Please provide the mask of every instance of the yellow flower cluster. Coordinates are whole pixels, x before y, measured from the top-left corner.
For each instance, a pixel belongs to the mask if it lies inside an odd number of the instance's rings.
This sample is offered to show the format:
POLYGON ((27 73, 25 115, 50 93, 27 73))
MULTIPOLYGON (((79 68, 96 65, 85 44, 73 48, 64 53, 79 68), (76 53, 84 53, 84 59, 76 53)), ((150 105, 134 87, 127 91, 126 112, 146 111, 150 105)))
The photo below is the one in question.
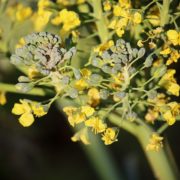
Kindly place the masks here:
POLYGON ((12 21, 16 20, 21 22, 31 17, 33 12, 31 8, 32 7, 27 7, 20 3, 17 3, 19 4, 13 6, 9 6, 6 10, 7 15, 12 19, 10 20, 14 20, 12 21))
POLYGON ((166 90, 167 88, 167 91, 173 95, 178 96, 179 96, 180 87, 177 83, 174 77, 174 75, 176 72, 177 71, 173 69, 169 69, 164 75, 159 82, 159 85, 163 86, 166 90))
POLYGON ((176 102, 171 102, 166 105, 170 108, 168 110, 164 110, 163 115, 162 113, 163 118, 167 121, 168 125, 172 125, 174 124, 176 120, 176 116, 179 115, 180 115, 180 104, 176 102))
POLYGON ((113 128, 107 128, 107 124, 101 119, 97 116, 95 114, 95 109, 92 107, 88 105, 84 105, 86 106, 82 106, 79 108, 73 107, 71 106, 63 108, 63 110, 66 114, 68 116, 68 120, 71 126, 72 124, 73 128, 74 126, 83 122, 85 126, 86 127, 82 129, 72 137, 73 142, 74 141, 78 141, 80 140, 85 144, 89 144, 89 139, 88 135, 87 128, 91 128, 92 130, 95 134, 104 133, 102 137, 102 139, 105 143, 107 145, 111 144, 116 141, 117 141, 116 136, 117 138, 117 131, 113 128))
POLYGON ((4 91, 0 91, 0 105, 2 105, 6 104, 7 100, 6 99, 5 92, 4 91))
POLYGON ((168 100, 164 94, 158 94, 156 98, 152 99, 149 99, 148 102, 152 103, 157 106, 154 106, 154 108, 148 109, 148 112, 145 117, 146 121, 149 122, 154 123, 154 122, 160 115, 161 114, 163 118, 167 123, 169 125, 173 125, 175 123, 176 119, 177 116, 180 115, 180 104, 174 101, 170 102, 167 102, 168 100))
POLYGON ((72 11, 68 11, 67 9, 62 9, 64 10, 61 10, 57 16, 51 20, 51 23, 54 25, 58 25, 62 24, 63 25, 62 28, 63 31, 68 32, 80 25, 80 21, 78 16, 77 13, 76 13, 72 11))
POLYGON ((131 7, 131 2, 127 0, 119 0, 119 3, 113 7, 113 15, 114 15, 113 19, 110 23, 108 27, 111 29, 115 30, 116 34, 120 37, 124 34, 125 30, 129 23, 132 23, 136 25, 136 24, 140 24, 142 21, 142 14, 137 11, 132 13, 130 9, 131 7))
POLYGON ((34 102, 26 100, 20 100, 20 103, 15 103, 15 104, 12 110, 12 113, 16 115, 21 115, 19 119, 20 124, 25 127, 31 126, 34 121, 34 115, 38 117, 44 116, 46 113, 47 115, 47 113, 42 105, 36 102, 34 102))
POLYGON ((159 135, 154 133, 153 135, 152 133, 151 139, 150 137, 149 143, 146 147, 146 150, 149 151, 154 151, 158 152, 163 146, 162 139, 163 141, 163 137, 159 136, 159 135))

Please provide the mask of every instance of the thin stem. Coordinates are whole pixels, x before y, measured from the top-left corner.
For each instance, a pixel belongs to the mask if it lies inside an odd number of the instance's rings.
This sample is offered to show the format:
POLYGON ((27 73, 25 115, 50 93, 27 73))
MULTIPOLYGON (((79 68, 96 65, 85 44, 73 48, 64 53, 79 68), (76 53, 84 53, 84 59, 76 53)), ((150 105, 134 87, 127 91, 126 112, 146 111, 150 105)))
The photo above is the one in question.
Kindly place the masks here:
POLYGON ((19 94, 23 94, 37 96, 44 96, 49 94, 49 95, 51 94, 52 96, 53 92, 48 90, 48 91, 41 88, 34 88, 30 91, 25 93, 18 91, 17 90, 15 87, 15 85, 13 84, 0 83, 0 90, 3 91, 13 93, 19 94))
POLYGON ((157 131, 158 134, 161 134, 170 126, 166 123, 160 127, 157 131))

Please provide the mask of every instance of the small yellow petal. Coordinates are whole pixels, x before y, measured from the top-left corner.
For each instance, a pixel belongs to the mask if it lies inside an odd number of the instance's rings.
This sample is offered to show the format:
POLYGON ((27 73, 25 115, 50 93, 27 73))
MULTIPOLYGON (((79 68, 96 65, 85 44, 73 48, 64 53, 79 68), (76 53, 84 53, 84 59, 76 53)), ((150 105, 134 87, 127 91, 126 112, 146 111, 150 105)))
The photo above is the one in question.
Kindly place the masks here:
POLYGON ((24 115, 23 113, 19 119, 19 122, 22 126, 26 127, 30 127, 28 126, 32 125, 33 121, 34 123, 34 118, 32 114, 30 113, 24 113, 24 115))

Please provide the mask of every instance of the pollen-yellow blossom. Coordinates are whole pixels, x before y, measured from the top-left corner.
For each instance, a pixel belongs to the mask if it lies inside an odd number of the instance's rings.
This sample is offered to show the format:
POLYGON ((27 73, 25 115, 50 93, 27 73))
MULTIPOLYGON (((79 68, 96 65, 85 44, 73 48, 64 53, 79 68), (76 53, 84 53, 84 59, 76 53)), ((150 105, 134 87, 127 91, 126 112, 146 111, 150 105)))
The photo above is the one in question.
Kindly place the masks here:
POLYGON ((2 105, 6 104, 7 100, 6 99, 5 92, 4 91, 0 91, 0 105, 2 105))
POLYGON ((166 111, 166 112, 162 114, 163 118, 167 121, 168 125, 173 125, 174 124, 176 120, 174 116, 172 114, 170 110, 166 111))
POLYGON ((86 106, 82 106, 81 109, 82 114, 83 113, 88 117, 92 116, 93 115, 95 111, 94 108, 91 107, 87 105, 86 106))
POLYGON ((169 48, 167 48, 161 51, 160 52, 161 55, 167 55, 171 53, 171 49, 169 48))
POLYGON ((47 113, 42 105, 36 102, 32 102, 31 105, 32 110, 35 116, 40 117, 46 115, 47 113))
POLYGON ((25 100, 20 100, 20 103, 15 103, 15 104, 12 110, 12 113, 16 115, 21 115, 19 119, 20 124, 25 127, 27 127, 31 125, 34 121, 34 119, 31 108, 30 104, 25 100))
POLYGON ((179 96, 180 87, 177 83, 174 77, 174 75, 176 72, 177 71, 173 69, 169 69, 164 75, 159 82, 160 85, 166 88, 168 92, 172 94, 172 95, 179 96))
POLYGON ((102 141, 103 140, 105 145, 109 145, 116 141, 117 141, 117 131, 118 133, 117 129, 113 128, 107 128, 104 133, 102 137, 102 141))
POLYGON ((166 65, 169 65, 173 63, 173 62, 177 63, 180 57, 180 53, 176 50, 172 50, 171 54, 170 55, 170 56, 166 62, 166 65))
POLYGON ((108 0, 106 0, 103 4, 104 11, 110 11, 111 9, 111 2, 108 0))
POLYGON ((31 126, 34 121, 34 118, 32 114, 30 113, 25 113, 21 115, 19 119, 19 122, 22 126, 27 127, 31 126))
POLYGON ((180 45, 180 32, 178 32, 175 30, 170 29, 170 30, 167 31, 167 35, 168 39, 174 46, 179 45, 180 45))
POLYGON ((95 134, 104 132, 107 126, 100 118, 96 117, 91 117, 91 118, 85 121, 85 125, 88 127, 91 127, 92 129, 95 133, 95 134))
POLYGON ((149 151, 154 151, 158 152, 163 146, 162 139, 163 141, 163 137, 159 136, 159 135, 154 133, 150 138, 149 143, 146 147, 146 150, 149 151))
POLYGON ((102 53, 102 52, 108 49, 114 45, 114 42, 111 40, 105 43, 101 44, 98 46, 94 48, 94 52, 98 52, 100 56, 102 53))
POLYGON ((80 25, 80 20, 77 14, 73 11, 69 11, 66 9, 62 9, 64 10, 61 10, 57 16, 51 20, 51 23, 55 25, 59 25, 61 24, 63 25, 62 28, 63 31, 67 32, 75 28, 80 25))
POLYGON ((18 4, 16 13, 16 17, 17 21, 22 21, 28 18, 32 15, 32 9, 30 7, 26 7, 21 4, 18 4))
POLYGON ((97 88, 91 88, 90 90, 89 88, 88 95, 88 104, 93 107, 96 107, 100 102, 100 94, 97 88))
POLYGON ((133 16, 133 19, 132 19, 135 24, 140 24, 142 21, 142 16, 139 12, 135 12, 133 16))
POLYGON ((75 83, 75 88, 80 91, 81 91, 89 87, 89 86, 86 80, 84 79, 79 79, 81 80, 77 80, 75 83))

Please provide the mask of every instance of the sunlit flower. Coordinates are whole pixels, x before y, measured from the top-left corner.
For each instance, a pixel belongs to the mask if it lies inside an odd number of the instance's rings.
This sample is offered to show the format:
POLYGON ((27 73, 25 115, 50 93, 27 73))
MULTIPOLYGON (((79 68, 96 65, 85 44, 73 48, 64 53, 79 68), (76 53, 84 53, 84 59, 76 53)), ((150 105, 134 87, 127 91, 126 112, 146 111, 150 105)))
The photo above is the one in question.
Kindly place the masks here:
POLYGON ((75 82, 75 88, 79 90, 80 91, 81 91, 89 87, 88 82, 87 84, 86 80, 82 79, 78 80, 75 82))
POLYGON ((132 19, 135 24, 140 24, 142 21, 142 16, 139 12, 135 12, 133 16, 133 19, 132 19))
POLYGON ((174 46, 179 45, 180 45, 180 32, 178 32, 175 30, 171 30, 173 29, 169 30, 168 29, 167 34, 168 39, 174 46))
POLYGON ((55 25, 58 25, 63 24, 63 27, 62 27, 65 32, 67 32, 75 28, 80 25, 80 21, 78 16, 75 12, 71 11, 66 10, 68 9, 63 9, 63 10, 59 12, 58 16, 57 16, 51 20, 51 23, 55 25))
POLYGON ((109 0, 107 0, 103 3, 104 11, 110 11, 111 9, 111 4, 109 0))
POLYGON ((163 146, 162 139, 163 141, 163 137, 159 136, 159 135, 154 133, 150 138, 149 143, 146 147, 146 150, 149 151, 154 151, 158 152, 163 146))
POLYGON ((22 21, 28 18, 32 15, 32 9, 30 7, 26 7, 21 4, 18 4, 16 14, 16 18, 18 21, 22 21))
POLYGON ((44 108, 41 104, 36 102, 32 102, 31 105, 32 110, 35 116, 40 117, 46 115, 47 113, 44 108))
POLYGON ((94 88, 90 88, 92 89, 89 89, 88 94, 88 104, 93 107, 96 107, 100 102, 100 94, 98 90, 99 89, 94 88))
POLYGON ((154 122, 159 116, 159 112, 155 109, 148 109, 148 113, 145 115, 145 119, 147 122, 154 123, 154 122))
POLYGON ((92 129, 95 133, 95 134, 104 132, 107 126, 100 118, 96 117, 91 117, 91 118, 85 121, 85 125, 88 127, 91 127, 92 129))
POLYGON ((109 145, 116 141, 117 141, 117 131, 118 133, 117 129, 113 128, 107 128, 104 133, 102 137, 102 141, 103 140, 105 145, 109 145))
POLYGON ((170 56, 166 62, 166 65, 169 65, 175 62, 176 63, 177 63, 179 58, 180 58, 180 54, 177 50, 173 50, 170 55, 170 56))
POLYGON ((176 96, 179 96, 180 87, 177 83, 174 77, 174 75, 176 72, 177 71, 173 69, 169 69, 164 75, 159 82, 160 85, 166 88, 168 92, 176 96))
POLYGON ((83 113, 88 117, 94 114, 95 111, 94 108, 91 107, 87 105, 86 106, 82 106, 81 109, 82 114, 83 113))
POLYGON ((25 127, 27 127, 31 125, 34 121, 34 119, 31 108, 30 104, 25 100, 20 100, 20 103, 15 103, 13 109, 12 108, 12 113, 16 115, 21 115, 19 119, 20 124, 25 127))
POLYGON ((167 55, 171 53, 171 49, 169 48, 167 48, 161 51, 160 52, 161 55, 167 55))

